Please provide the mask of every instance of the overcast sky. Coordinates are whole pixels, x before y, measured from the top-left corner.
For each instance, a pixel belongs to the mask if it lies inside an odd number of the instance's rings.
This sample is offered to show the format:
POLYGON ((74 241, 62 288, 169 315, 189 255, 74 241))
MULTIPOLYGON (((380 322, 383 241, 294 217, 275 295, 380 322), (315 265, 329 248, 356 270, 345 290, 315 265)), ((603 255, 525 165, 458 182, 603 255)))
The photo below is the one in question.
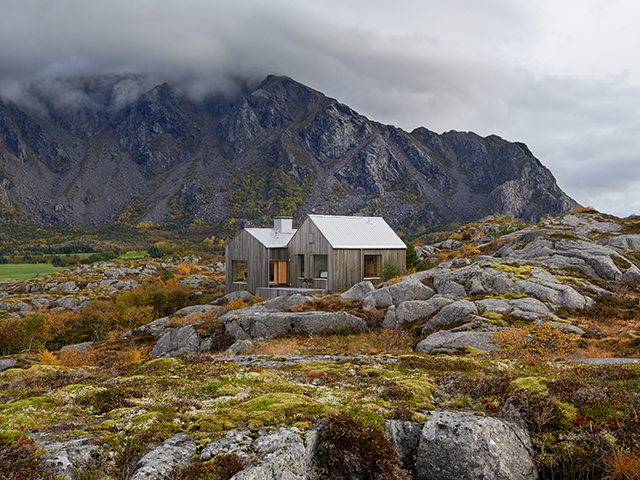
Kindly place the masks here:
POLYGON ((636 0, 203 0, 0 0, 0 94, 14 99, 25 82, 71 76, 110 73, 141 73, 188 83, 193 93, 228 87, 230 77, 260 79, 268 74, 286 75, 339 100, 372 119, 411 130, 421 125, 439 133, 450 130, 473 131, 483 136, 496 134, 511 141, 523 141, 555 175, 561 187, 581 204, 623 217, 640 211, 640 6, 636 0))

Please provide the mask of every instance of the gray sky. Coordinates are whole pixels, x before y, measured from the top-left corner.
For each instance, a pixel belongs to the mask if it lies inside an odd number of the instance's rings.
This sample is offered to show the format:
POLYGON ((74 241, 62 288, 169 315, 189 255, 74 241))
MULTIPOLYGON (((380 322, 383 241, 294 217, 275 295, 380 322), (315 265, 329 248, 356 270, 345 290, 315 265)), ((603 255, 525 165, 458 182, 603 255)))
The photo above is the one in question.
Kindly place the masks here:
POLYGON ((16 99, 24 82, 70 76, 112 73, 140 73, 187 83, 193 95, 229 86, 233 77, 260 79, 270 73, 288 76, 335 98, 376 121, 393 124, 410 131, 420 125, 440 133, 449 130, 473 131, 484 136, 494 133, 511 141, 523 141, 555 175, 561 188, 583 205, 621 216, 640 212, 640 33, 640 2, 633 0, 250 0, 0 0, 0 93, 16 99))

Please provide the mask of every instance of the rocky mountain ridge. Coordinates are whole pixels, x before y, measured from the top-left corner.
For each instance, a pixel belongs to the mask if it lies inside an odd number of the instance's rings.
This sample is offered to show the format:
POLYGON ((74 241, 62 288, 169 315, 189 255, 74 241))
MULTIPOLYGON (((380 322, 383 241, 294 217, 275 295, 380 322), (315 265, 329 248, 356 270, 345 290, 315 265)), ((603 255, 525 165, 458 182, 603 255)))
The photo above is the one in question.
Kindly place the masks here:
POLYGON ((162 84, 135 94, 126 93, 137 80, 129 75, 60 80, 55 89, 34 84, 19 104, 0 100, 0 217, 7 222, 21 213, 47 225, 97 225, 120 221, 127 223, 201 220, 210 225, 232 219, 240 225, 267 225, 270 217, 283 213, 300 219, 310 213, 384 215, 395 227, 414 232, 426 226, 454 221, 471 221, 491 212, 536 221, 542 216, 570 211, 578 205, 558 187, 552 175, 522 143, 512 143, 494 135, 484 138, 472 133, 450 131, 440 135, 421 127, 409 132, 369 120, 343 104, 286 77, 268 76, 260 85, 245 87, 238 95, 216 95, 195 102, 177 86, 162 84))

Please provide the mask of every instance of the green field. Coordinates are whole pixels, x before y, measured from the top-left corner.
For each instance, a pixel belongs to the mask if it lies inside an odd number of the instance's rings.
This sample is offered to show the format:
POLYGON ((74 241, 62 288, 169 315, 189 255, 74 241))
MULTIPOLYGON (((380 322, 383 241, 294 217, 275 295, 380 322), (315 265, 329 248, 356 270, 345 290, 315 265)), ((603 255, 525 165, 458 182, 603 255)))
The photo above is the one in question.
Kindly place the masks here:
POLYGON ((0 267, 0 281, 15 280, 20 280, 30 278, 35 276, 38 274, 45 275, 65 270, 65 268, 56 268, 49 264, 2 264, 0 267))
POLYGON ((119 256, 119 258, 124 259, 134 259, 143 258, 148 255, 148 253, 145 249, 144 251, 128 251, 124 254, 119 256))
MULTIPOLYGON (((4 282, 31 278, 39 274, 45 275, 65 270, 65 268, 56 268, 48 264, 0 264, 0 282, 4 282)), ((141 258, 149 254, 145 251, 129 251, 119 257, 126 260, 141 258)), ((89 257, 91 253, 76 254, 79 258, 84 259, 89 257)))

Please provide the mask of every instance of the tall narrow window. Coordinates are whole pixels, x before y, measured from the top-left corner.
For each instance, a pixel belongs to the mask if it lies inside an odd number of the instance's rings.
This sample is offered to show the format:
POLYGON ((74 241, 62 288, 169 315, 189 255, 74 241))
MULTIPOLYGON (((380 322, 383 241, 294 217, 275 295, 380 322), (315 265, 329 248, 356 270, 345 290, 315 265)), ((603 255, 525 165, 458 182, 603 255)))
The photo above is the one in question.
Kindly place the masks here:
POLYGON ((247 283, 247 261, 237 260, 232 260, 232 267, 233 283, 247 283))
POLYGON ((298 272, 298 276, 301 278, 305 278, 306 271, 305 268, 305 255, 299 253, 298 258, 298 267, 299 271, 298 272))
POLYGON ((327 259, 327 255, 314 255, 314 278, 328 279, 328 270, 327 266, 328 264, 327 259))
POLYGON ((381 255, 364 255, 364 278, 378 278, 380 275, 380 263, 381 255))

